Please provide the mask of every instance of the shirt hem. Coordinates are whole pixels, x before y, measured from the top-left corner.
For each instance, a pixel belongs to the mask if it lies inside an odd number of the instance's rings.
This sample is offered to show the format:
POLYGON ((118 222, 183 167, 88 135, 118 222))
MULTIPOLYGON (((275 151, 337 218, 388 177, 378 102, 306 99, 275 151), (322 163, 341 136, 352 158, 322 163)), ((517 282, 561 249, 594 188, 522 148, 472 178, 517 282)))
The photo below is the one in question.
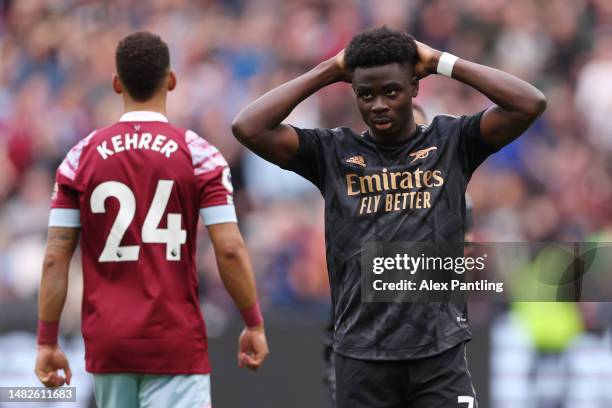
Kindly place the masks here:
POLYGON ((101 369, 86 369, 87 372, 93 374, 100 374, 123 373, 145 374, 164 375, 176 375, 203 374, 209 374, 212 372, 211 368, 195 369, 178 369, 174 370, 162 369, 157 370, 151 369, 138 369, 105 368, 101 369))
POLYGON ((413 347, 397 349, 380 349, 375 346, 371 347, 361 347, 344 345, 338 342, 334 343, 334 352, 346 357, 363 360, 385 360, 389 361, 396 360, 415 360, 434 356, 442 353, 461 343, 471 340, 473 334, 468 330, 461 330, 442 339, 433 347, 434 343, 427 344, 413 347), (426 353, 420 353, 421 350, 432 350, 426 353))

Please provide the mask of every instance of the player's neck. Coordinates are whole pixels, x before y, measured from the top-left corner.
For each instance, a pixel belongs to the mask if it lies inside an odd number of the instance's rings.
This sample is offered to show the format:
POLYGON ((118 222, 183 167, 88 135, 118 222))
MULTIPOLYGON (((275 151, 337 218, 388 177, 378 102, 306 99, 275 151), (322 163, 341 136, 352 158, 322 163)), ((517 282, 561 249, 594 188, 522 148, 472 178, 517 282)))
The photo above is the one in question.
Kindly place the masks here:
POLYGON ((166 115, 166 103, 165 98, 153 98, 144 102, 139 102, 132 100, 129 98, 124 98, 124 112, 139 111, 146 111, 157 112, 166 115))
POLYGON ((383 135, 378 135, 370 129, 369 130, 370 135, 376 143, 385 145, 386 144, 393 145, 404 142, 410 139, 415 134, 417 129, 415 121, 412 119, 408 121, 408 122, 404 128, 396 133, 382 136, 383 135))

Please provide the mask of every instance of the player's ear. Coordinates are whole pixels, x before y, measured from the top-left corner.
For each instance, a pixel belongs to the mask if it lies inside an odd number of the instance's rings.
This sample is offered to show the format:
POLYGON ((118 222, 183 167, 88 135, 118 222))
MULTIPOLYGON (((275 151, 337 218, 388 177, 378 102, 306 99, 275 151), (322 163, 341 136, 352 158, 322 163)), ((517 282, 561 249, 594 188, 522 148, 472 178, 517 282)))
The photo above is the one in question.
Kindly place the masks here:
POLYGON ((177 79, 175 74, 174 71, 171 70, 169 73, 168 82, 168 88, 167 86, 168 91, 173 91, 175 88, 177 83, 177 79))
POLYGON ((120 94, 123 92, 121 83, 117 74, 115 73, 112 78, 112 86, 115 93, 120 94))
POLYGON ((413 76, 411 81, 412 95, 413 98, 417 96, 419 91, 419 80, 417 76, 413 76))

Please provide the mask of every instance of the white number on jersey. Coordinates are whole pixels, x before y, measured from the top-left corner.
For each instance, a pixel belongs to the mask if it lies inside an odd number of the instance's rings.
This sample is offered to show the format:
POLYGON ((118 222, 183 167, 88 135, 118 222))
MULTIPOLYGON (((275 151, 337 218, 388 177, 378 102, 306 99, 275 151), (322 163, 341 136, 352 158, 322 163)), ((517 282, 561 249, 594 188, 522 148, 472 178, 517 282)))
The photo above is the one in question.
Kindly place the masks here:
MULTIPOLYGON (((134 261, 138 260, 140 247, 138 245, 126 246, 119 245, 123 237, 134 217, 136 206, 136 201, 133 191, 126 185, 116 181, 107 181, 97 186, 92 193, 90 204, 93 213, 105 213, 105 200, 109 197, 115 197, 119 202, 119 211, 107 239, 103 250, 99 258, 99 262, 115 262, 134 261)), ((160 222, 168 203, 174 181, 170 180, 159 180, 153 199, 146 216, 142 229, 142 239, 144 243, 166 243, 166 259, 170 261, 179 261, 181 252, 180 246, 186 242, 186 231, 181 228, 181 213, 169 213, 167 219, 167 229, 157 228, 160 222)))

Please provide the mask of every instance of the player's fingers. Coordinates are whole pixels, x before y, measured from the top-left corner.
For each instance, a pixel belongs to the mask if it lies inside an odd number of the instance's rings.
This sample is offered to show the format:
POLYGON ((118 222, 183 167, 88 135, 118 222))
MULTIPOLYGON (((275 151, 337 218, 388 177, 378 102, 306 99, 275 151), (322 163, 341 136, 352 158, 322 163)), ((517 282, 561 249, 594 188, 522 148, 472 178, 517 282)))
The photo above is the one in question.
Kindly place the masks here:
POLYGON ((40 381, 43 385, 48 386, 47 384, 48 384, 51 378, 52 374, 51 372, 47 373, 44 372, 38 369, 36 373, 40 381))
POLYGON ((43 380, 48 374, 46 371, 44 371, 37 366, 34 371, 39 380, 42 382, 43 380))
POLYGON ((65 382, 65 381, 64 377, 59 375, 56 373, 54 373, 50 382, 51 382, 51 387, 58 387, 62 386, 65 382))
POLYGON ((47 387, 56 387, 62 385, 61 377, 60 377, 55 373, 57 372, 49 372, 42 380, 41 378, 42 383, 47 387))
POLYGON ((242 353, 241 356, 241 361, 244 367, 244 365, 246 365, 250 364, 253 358, 252 355, 252 353, 242 353))
POLYGON ((65 379, 67 384, 70 385, 70 382, 72 377, 72 373, 69 365, 67 364, 65 368, 64 367, 65 379))
POLYGON ((242 368, 246 368, 253 369, 254 365, 253 359, 252 356, 246 353, 240 353, 239 360, 239 367, 242 368))
POLYGON ((246 366, 249 370, 253 371, 257 371, 259 369, 260 365, 256 364, 247 364, 246 366))
POLYGON ((261 361, 258 361, 254 356, 246 354, 244 360, 244 366, 245 364, 248 369, 255 371, 261 366, 261 361))
POLYGON ((267 357, 267 353, 262 353, 258 354, 255 354, 252 358, 253 363, 259 365, 257 366, 261 366, 266 358, 267 357))
POLYGON ((243 352, 239 352, 238 355, 238 364, 239 368, 244 368, 245 364, 245 359, 247 355, 247 353, 243 352))

